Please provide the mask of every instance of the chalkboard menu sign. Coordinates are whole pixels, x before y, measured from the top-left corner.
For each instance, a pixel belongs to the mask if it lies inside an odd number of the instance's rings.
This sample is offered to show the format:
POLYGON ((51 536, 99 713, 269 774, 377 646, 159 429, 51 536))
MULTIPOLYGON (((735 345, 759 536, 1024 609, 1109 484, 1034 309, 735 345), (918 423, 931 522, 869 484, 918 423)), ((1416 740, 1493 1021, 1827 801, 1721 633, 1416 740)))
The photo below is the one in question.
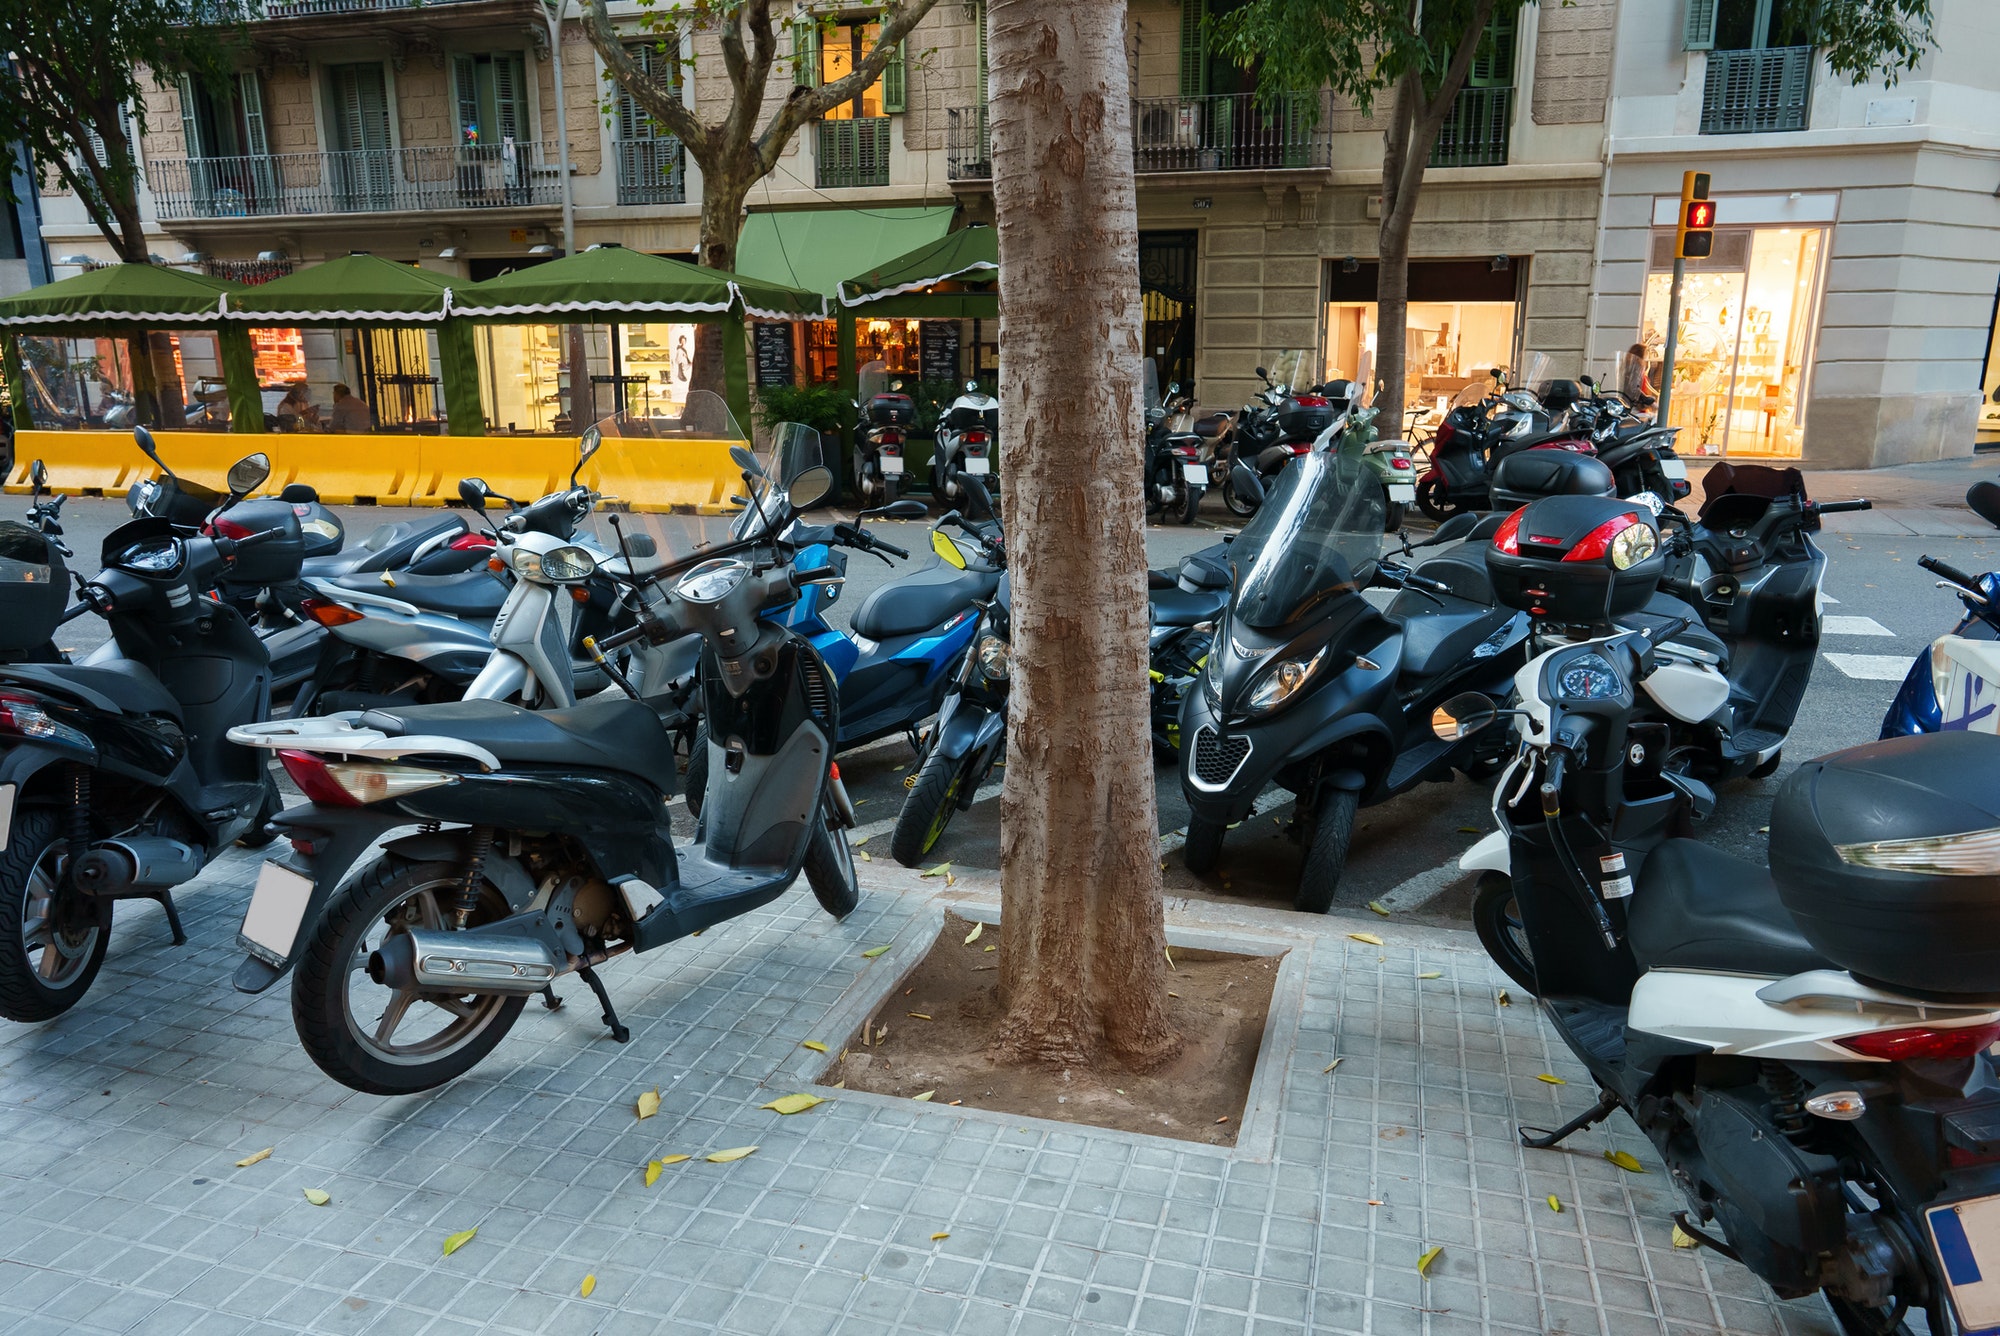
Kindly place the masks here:
POLYGON ((794 383, 793 329, 789 323, 757 323, 753 325, 756 361, 756 381, 759 386, 790 385, 794 383))
POLYGON ((931 381, 956 381, 959 376, 960 352, 960 326, 958 321, 920 321, 921 378, 931 381))

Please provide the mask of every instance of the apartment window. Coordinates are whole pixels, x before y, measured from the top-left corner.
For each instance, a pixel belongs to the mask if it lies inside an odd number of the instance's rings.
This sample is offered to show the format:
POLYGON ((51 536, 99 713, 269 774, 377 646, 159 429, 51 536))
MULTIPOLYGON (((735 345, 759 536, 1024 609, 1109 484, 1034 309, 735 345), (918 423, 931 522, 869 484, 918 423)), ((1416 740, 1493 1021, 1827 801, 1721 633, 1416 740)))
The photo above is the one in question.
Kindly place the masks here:
MULTIPOLYGON (((846 77, 875 45, 879 35, 879 23, 862 21, 827 24, 804 20, 794 27, 795 81, 803 87, 820 86, 846 77)), ((899 43, 879 77, 856 97, 829 110, 825 119, 865 119, 906 111, 906 76, 903 45, 899 43)))
POLYGON ((460 146, 502 145, 509 138, 520 144, 532 137, 524 59, 517 53, 462 55, 454 56, 454 78, 460 146))
POLYGON ((219 88, 197 83, 186 73, 179 76, 180 107, 186 153, 189 158, 214 158, 267 155, 269 151, 261 83, 255 71, 243 71, 219 88))
POLYGON ((1684 46, 1689 50, 1709 51, 1699 132, 1713 134, 1804 130, 1807 126, 1815 51, 1808 41, 1809 0, 1689 0, 1685 15, 1684 46))
POLYGON ((1442 125, 1428 164, 1434 168, 1506 165, 1513 108, 1517 42, 1516 15, 1495 16, 1483 34, 1465 81, 1442 125))
POLYGON ((339 207, 348 212, 385 208, 394 184, 390 160, 392 150, 386 73, 380 62, 328 65, 324 70, 324 87, 329 110, 330 175, 339 207))
MULTIPOLYGON (((685 202, 684 152, 680 141, 652 118, 628 92, 620 91, 617 106, 618 196, 620 204, 651 204, 685 202)), ((658 40, 629 45, 626 49, 637 65, 657 85, 677 99, 681 93, 682 79, 678 51, 663 50, 658 40)))

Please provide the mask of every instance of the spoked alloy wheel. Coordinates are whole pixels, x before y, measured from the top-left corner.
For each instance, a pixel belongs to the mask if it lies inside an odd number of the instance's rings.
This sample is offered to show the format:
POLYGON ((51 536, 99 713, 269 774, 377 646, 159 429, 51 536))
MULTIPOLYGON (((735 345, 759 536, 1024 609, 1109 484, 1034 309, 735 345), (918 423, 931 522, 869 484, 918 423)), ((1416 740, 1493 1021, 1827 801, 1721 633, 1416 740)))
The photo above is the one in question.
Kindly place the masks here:
POLYGON ((18 812, 5 853, 0 855, 0 1015, 18 1022, 41 1022, 65 1013, 87 993, 103 962, 108 945, 108 930, 96 922, 95 909, 79 892, 63 888, 61 874, 68 845, 57 837, 58 814, 40 809, 18 812))
POLYGON ((1258 508, 1256 504, 1238 496, 1232 478, 1225 477, 1222 487, 1223 500, 1228 510, 1238 517, 1247 518, 1255 514, 1258 508))
MULTIPOLYGON (((375 983, 368 974, 368 957, 392 936, 417 928, 443 932, 456 899, 462 869, 450 862, 408 863, 385 858, 333 895, 319 923, 313 925, 298 965, 292 995, 294 1024, 304 1049, 324 1072, 352 1088, 375 1095, 407 1094, 439 1086, 470 1069, 502 1040, 523 1009, 525 997, 406 991, 375 983)), ((505 917, 510 910, 491 883, 483 883, 471 926, 505 917)))

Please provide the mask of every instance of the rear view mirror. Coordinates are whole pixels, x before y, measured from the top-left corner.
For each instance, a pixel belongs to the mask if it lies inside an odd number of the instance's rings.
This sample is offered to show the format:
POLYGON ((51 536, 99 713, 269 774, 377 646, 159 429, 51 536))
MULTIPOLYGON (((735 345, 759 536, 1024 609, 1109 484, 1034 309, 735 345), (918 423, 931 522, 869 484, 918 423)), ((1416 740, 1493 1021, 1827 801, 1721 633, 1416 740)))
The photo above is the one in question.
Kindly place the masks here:
POLYGON ((33 489, 38 493, 46 488, 48 475, 46 467, 43 461, 37 457, 31 464, 29 474, 33 489))
POLYGON ((1268 372, 1266 368, 1260 365, 1255 368, 1255 373, 1262 379, 1268 379, 1268 372))
POLYGON ((1257 473, 1246 464, 1237 462, 1230 472, 1230 480, 1234 490, 1238 496, 1260 506, 1264 499, 1264 490, 1257 473))
POLYGON ((134 439, 141 451, 165 474, 172 477, 172 472, 164 463, 157 452, 156 444, 153 435, 145 426, 136 426, 134 430, 134 439))
POLYGON ((878 517, 897 520, 921 520, 928 516, 928 508, 923 502, 910 498, 904 498, 885 506, 861 512, 867 516, 878 517))
POLYGON ((225 476, 230 494, 239 497, 246 496, 264 483, 269 477, 271 469, 269 457, 262 452, 255 452, 242 458, 232 465, 225 476))
POLYGON ((579 439, 579 456, 571 475, 571 486, 575 485, 577 477, 583 465, 590 460, 599 449, 602 442, 602 434, 597 426, 593 425, 584 430, 579 439))
POLYGON ((458 494, 461 500, 474 509, 482 511, 486 508, 486 502, 489 491, 483 479, 473 477, 461 479, 458 488, 458 494))
POLYGON ((823 499, 831 490, 833 478, 832 471, 823 465, 816 465, 802 470, 787 486, 787 499, 792 508, 796 510, 808 507, 823 499))
POLYGON ((644 559, 656 556, 658 549, 656 541, 650 534, 637 533, 623 536, 623 544, 626 552, 631 558, 644 559))
POLYGON ((1468 692, 1452 697, 1433 711, 1431 721, 1433 733, 1441 740, 1454 741, 1470 736, 1491 725, 1498 716, 1498 708, 1489 697, 1477 692, 1468 692))
POLYGON ((752 477, 764 477, 765 473, 763 467, 754 454, 743 445, 731 445, 729 449, 730 456, 742 472, 752 477))

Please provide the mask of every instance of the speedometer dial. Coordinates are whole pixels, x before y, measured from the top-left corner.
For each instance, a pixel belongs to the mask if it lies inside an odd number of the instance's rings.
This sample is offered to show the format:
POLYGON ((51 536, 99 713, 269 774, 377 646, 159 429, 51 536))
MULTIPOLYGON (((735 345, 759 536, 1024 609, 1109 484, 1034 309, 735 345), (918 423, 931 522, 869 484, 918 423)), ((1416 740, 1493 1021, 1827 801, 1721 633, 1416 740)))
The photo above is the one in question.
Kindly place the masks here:
POLYGON ((1592 653, 1579 656, 1560 668, 1556 683, 1560 696, 1573 700, 1602 700, 1618 697, 1622 687, 1621 679, 1611 664, 1598 654, 1592 653))

